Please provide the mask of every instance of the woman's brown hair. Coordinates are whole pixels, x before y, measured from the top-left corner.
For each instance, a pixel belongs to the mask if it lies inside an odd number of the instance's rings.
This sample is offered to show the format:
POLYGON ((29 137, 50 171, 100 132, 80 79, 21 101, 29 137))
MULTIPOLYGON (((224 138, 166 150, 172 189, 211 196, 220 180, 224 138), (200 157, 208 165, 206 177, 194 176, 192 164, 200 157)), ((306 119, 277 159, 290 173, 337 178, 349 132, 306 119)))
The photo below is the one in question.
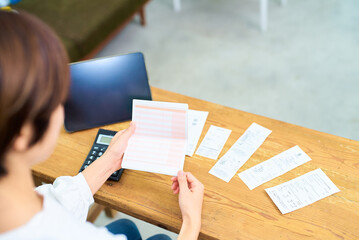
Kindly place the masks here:
POLYGON ((68 57, 61 43, 54 32, 44 23, 32 15, 22 12, 19 13, 0 11, 0 176, 6 175, 6 170, 4 164, 6 153, 11 147, 15 138, 18 136, 22 127, 26 123, 32 124, 34 135, 30 145, 34 144, 42 138, 48 127, 49 121, 52 113, 66 98, 69 87, 69 76, 68 57))

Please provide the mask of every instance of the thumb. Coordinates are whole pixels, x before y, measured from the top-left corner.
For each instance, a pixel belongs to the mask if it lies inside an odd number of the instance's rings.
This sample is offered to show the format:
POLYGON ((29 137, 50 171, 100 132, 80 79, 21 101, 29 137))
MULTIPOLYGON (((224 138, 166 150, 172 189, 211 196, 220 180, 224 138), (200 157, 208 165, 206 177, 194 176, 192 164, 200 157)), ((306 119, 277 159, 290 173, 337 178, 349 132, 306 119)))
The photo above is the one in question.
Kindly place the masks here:
POLYGON ((128 140, 133 134, 135 132, 136 126, 134 122, 131 122, 129 127, 121 134, 121 136, 128 140))
POLYGON ((178 182, 180 190, 180 192, 184 192, 189 190, 188 187, 187 178, 183 171, 181 170, 180 170, 177 175, 178 182))

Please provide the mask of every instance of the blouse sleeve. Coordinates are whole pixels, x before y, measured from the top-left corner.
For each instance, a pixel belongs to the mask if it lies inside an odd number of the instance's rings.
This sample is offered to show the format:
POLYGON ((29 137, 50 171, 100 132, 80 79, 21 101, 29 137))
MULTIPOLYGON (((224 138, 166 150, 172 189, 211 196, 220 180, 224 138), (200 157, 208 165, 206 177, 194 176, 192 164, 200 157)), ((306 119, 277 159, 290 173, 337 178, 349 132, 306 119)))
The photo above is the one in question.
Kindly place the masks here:
POLYGON ((65 208, 77 218, 81 220, 86 221, 88 211, 90 206, 94 201, 91 191, 82 173, 80 173, 74 177, 66 176, 58 177, 53 184, 48 184, 42 185, 36 188, 37 192, 44 195, 51 195, 55 199, 65 208))

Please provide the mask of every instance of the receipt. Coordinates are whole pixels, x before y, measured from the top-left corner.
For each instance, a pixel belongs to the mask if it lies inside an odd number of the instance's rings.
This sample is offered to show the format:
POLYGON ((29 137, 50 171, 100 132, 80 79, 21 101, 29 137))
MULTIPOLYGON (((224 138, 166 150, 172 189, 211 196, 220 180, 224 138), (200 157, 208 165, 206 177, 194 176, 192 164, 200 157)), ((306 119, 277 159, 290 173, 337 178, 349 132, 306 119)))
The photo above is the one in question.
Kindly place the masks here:
POLYGON ((311 159, 299 146, 295 146, 261 163, 238 174, 238 175, 248 187, 251 190, 266 182, 275 178, 303 164, 311 160, 311 159))
POLYGON ((285 214, 303 207, 313 203, 321 199, 331 195, 340 191, 330 179, 326 175, 321 169, 317 169, 294 179, 274 187, 265 189, 265 190, 281 212, 283 214, 285 214))
POLYGON ((212 168, 209 173, 227 182, 229 182, 231 179, 239 169, 253 154, 260 146, 265 140, 272 131, 259 125, 253 122, 252 124, 245 132, 233 145, 227 152, 212 168))
POLYGON ((188 127, 188 135, 186 155, 191 156, 193 156, 194 153, 198 142, 200 137, 208 115, 208 112, 192 110, 188 110, 188 123, 187 121, 188 127))
POLYGON ((230 130, 212 125, 211 125, 209 129, 199 147, 196 152, 196 154, 205 157, 213 159, 217 159, 222 149, 228 138, 231 133, 231 130, 230 130))

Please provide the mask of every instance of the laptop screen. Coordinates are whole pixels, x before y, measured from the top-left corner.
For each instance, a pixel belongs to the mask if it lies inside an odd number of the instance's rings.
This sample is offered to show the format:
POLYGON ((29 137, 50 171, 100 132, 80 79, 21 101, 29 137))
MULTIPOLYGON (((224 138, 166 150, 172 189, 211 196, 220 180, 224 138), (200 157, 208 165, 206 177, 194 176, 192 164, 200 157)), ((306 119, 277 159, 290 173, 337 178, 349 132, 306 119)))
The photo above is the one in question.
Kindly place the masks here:
POLYGON ((65 129, 70 132, 96 127, 113 123, 130 120, 132 117, 132 99, 138 99, 151 100, 151 95, 143 54, 141 53, 134 53, 125 55, 108 57, 74 63, 70 65, 71 75, 71 84, 69 96, 65 104, 65 129))

